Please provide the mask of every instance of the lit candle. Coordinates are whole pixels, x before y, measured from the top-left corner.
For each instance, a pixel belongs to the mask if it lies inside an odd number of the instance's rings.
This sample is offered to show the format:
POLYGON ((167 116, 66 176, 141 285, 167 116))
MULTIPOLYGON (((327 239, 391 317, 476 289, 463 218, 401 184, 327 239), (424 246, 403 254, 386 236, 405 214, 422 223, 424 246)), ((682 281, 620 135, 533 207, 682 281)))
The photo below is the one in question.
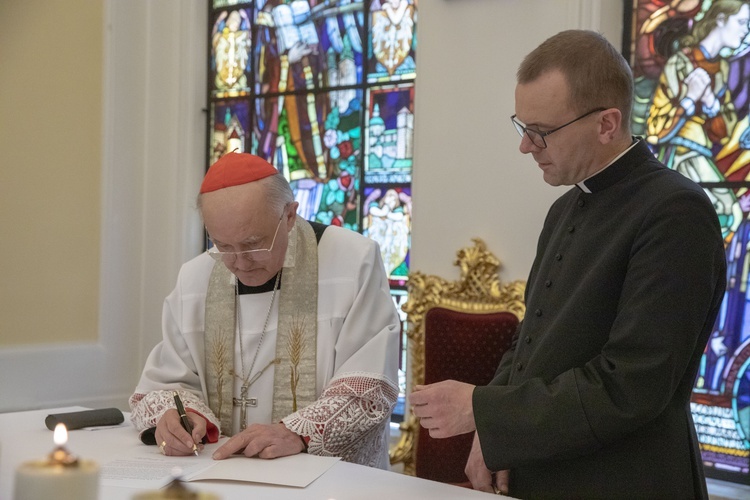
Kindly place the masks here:
POLYGON ((57 424, 54 433, 54 441, 57 446, 46 460, 41 460, 24 463, 16 470, 14 496, 14 500, 43 500, 48 499, 71 500, 96 500, 98 495, 98 466, 92 461, 80 460, 66 450, 64 446, 67 441, 67 430, 64 424, 57 424))

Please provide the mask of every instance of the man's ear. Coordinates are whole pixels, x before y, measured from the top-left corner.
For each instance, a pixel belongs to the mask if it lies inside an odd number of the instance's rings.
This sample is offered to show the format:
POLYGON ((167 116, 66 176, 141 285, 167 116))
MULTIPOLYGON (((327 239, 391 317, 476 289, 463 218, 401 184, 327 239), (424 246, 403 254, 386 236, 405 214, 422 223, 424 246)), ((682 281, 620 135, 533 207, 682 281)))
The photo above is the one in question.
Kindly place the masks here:
POLYGON ((609 108, 601 112, 599 120, 599 141, 603 144, 607 144, 611 142, 620 135, 621 127, 622 115, 620 110, 616 108, 609 108))
POLYGON ((286 216, 287 218, 286 223, 287 231, 291 231, 295 224, 297 211, 299 204, 296 200, 290 204, 287 208, 288 211, 286 216))

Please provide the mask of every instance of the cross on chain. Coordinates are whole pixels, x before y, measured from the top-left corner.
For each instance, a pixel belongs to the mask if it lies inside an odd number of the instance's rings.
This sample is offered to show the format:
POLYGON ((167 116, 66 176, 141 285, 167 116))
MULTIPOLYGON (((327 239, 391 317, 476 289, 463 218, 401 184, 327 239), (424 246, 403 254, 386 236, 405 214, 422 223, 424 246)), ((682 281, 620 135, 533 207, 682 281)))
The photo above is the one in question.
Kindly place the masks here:
POLYGON ((253 397, 249 398, 247 396, 249 385, 242 385, 241 387, 240 398, 233 398, 233 406, 240 406, 240 431, 245 430, 247 426, 247 407, 257 407, 257 398, 253 397))
MULTIPOLYGON (((240 398, 233 398, 233 406, 240 406, 240 431, 245 430, 247 426, 247 407, 257 407, 258 401, 256 397, 252 397, 248 398, 248 391, 250 386, 271 366, 280 362, 280 358, 275 358, 268 363, 267 365, 241 386, 240 398)), ((238 378, 239 376, 235 374, 238 378)))

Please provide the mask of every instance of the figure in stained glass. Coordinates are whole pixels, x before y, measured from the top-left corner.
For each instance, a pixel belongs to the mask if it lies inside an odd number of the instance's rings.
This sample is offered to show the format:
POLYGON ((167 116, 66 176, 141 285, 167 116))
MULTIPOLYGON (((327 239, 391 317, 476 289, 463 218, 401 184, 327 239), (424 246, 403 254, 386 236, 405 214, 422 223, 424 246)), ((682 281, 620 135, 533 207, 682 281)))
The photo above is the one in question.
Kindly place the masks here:
POLYGON ((238 9, 229 12, 225 11, 220 13, 214 24, 212 32, 212 53, 215 71, 214 90, 218 96, 229 95, 241 95, 248 91, 248 81, 246 73, 249 68, 251 39, 250 32, 250 23, 247 9, 238 9))
POLYGON ((415 50, 415 4, 408 0, 374 0, 371 5, 371 33, 372 41, 369 80, 383 81, 400 79, 402 74, 413 75, 415 68, 414 54, 415 50))
MULTIPOLYGON (((725 179, 713 161, 714 147, 726 142, 737 122, 737 116, 727 87, 729 63, 724 55, 726 51, 739 48, 748 32, 748 22, 750 18, 750 6, 737 0, 714 3, 700 20, 696 22, 691 34, 682 39, 682 47, 667 60, 653 97, 648 122, 648 141, 655 146, 659 157, 665 164, 697 182, 719 182, 725 179)), ((742 210, 732 190, 717 187, 706 189, 720 217, 725 237, 736 230, 742 219, 742 210)))
POLYGON ((349 179, 342 175, 351 156, 359 152, 361 108, 360 91, 353 88, 335 90, 331 87, 356 85, 361 79, 362 52, 358 20, 361 16, 362 2, 320 2, 301 0, 286 2, 276 0, 264 3, 256 18, 258 33, 255 46, 257 94, 266 96, 256 101, 256 114, 259 118, 254 130, 257 154, 266 158, 283 171, 291 182, 303 217, 329 223, 336 221, 346 224, 347 193, 338 188, 349 179), (331 133, 335 133, 335 140, 330 139, 331 133))
POLYGON ((719 315, 701 360, 691 404, 706 471, 733 471, 747 475, 750 471, 750 443, 745 436, 747 408, 750 386, 735 378, 750 350, 750 299, 748 288, 750 233, 750 193, 750 132, 748 128, 748 109, 750 105, 750 62, 748 40, 750 29, 750 5, 741 0, 634 0, 635 38, 633 46, 636 99, 633 116, 633 132, 645 135, 652 149, 665 164, 702 185, 714 205, 723 230, 727 262, 727 288, 719 315))
POLYGON ((363 234, 379 243, 386 272, 391 280, 405 280, 408 274, 408 256, 410 245, 411 211, 411 198, 409 189, 392 187, 386 189, 384 194, 381 188, 371 188, 365 190, 366 199, 364 205, 363 234))
MULTIPOLYGON (((682 38, 680 48, 667 60, 654 92, 648 120, 648 140, 654 147, 660 159, 668 166, 698 182, 710 183, 724 181, 727 170, 720 161, 727 156, 725 152, 717 162, 715 155, 733 143, 728 139, 736 133, 738 119, 729 85, 730 55, 741 46, 750 29, 750 6, 738 0, 724 0, 712 4, 694 24, 690 34, 682 38)), ((744 246, 750 243, 743 207, 747 200, 738 198, 731 188, 710 186, 704 188, 712 201, 719 217, 728 246, 727 258, 729 270, 738 274, 730 275, 724 306, 724 311, 708 344, 696 389, 718 394, 724 389, 722 371, 744 336, 742 326, 747 301, 742 284, 746 279, 744 246)))

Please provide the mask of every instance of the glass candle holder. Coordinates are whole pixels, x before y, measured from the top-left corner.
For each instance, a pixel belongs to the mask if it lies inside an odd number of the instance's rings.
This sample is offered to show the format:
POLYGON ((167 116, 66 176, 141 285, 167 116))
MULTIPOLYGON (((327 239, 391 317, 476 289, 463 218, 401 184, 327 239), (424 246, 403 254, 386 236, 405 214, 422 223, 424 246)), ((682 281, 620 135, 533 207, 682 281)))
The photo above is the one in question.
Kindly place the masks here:
POLYGON ((54 439, 56 447, 45 459, 23 463, 17 468, 15 476, 14 500, 40 500, 47 499, 70 500, 96 500, 98 496, 98 489, 99 467, 95 462, 79 459, 68 451, 64 446, 67 441, 67 430, 64 424, 58 424, 55 429, 54 439))

